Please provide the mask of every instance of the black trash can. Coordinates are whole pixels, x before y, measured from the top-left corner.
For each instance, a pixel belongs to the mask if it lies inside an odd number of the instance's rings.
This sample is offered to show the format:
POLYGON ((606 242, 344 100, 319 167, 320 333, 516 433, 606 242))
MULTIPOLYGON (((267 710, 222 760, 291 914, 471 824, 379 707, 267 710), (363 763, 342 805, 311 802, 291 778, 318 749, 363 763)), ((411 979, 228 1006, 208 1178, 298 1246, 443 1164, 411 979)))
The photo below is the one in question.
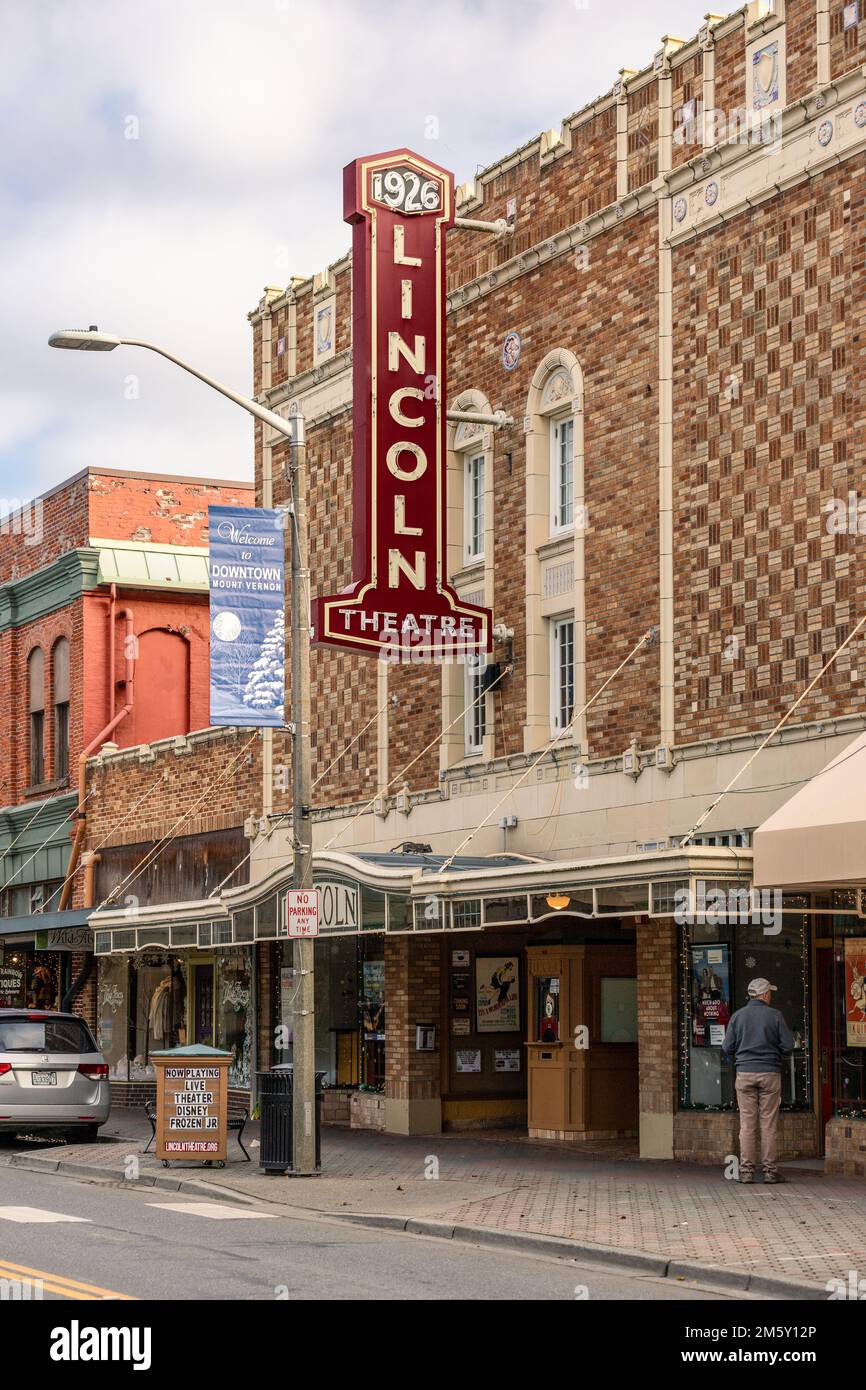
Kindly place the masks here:
MULTIPOLYGON (((291 1169, 293 1160, 293 1063, 281 1063, 268 1072, 258 1074, 261 1121, 260 1140, 260 1169, 270 1173, 284 1173, 291 1169)), ((323 1101, 323 1083, 327 1073, 315 1072, 315 1160, 317 1169, 321 1168, 321 1116, 323 1101)))

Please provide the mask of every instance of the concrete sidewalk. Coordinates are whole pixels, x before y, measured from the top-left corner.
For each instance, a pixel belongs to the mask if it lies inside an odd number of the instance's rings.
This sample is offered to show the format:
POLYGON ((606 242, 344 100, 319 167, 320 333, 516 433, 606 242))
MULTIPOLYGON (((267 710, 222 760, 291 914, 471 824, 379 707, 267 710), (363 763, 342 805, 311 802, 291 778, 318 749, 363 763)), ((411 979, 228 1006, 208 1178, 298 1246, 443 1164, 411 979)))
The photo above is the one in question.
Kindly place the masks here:
POLYGON ((862 1180, 826 1178, 819 1172, 788 1165, 788 1182, 780 1187, 741 1186, 711 1168, 593 1156, 511 1135, 443 1135, 418 1139, 327 1128, 323 1133, 323 1172, 318 1178, 300 1179, 266 1175, 258 1169, 258 1126, 250 1122, 243 1136, 254 1162, 244 1163, 233 1134, 229 1136, 230 1161, 224 1170, 177 1164, 166 1170, 152 1155, 141 1155, 151 1128, 140 1112, 115 1111, 98 1145, 65 1145, 15 1141, 0 1148, 0 1160, 120 1180, 131 1173, 130 1159, 137 1161, 140 1180, 205 1185, 244 1200, 257 1200, 349 1219, 390 1218, 388 1225, 424 1219, 445 1227, 471 1227, 499 1237, 534 1235, 564 1239, 626 1256, 643 1254, 668 1262, 699 1263, 735 1280, 737 1275, 774 1276, 810 1284, 817 1291, 832 1277, 847 1281, 850 1269, 866 1278, 866 1184, 862 1180))

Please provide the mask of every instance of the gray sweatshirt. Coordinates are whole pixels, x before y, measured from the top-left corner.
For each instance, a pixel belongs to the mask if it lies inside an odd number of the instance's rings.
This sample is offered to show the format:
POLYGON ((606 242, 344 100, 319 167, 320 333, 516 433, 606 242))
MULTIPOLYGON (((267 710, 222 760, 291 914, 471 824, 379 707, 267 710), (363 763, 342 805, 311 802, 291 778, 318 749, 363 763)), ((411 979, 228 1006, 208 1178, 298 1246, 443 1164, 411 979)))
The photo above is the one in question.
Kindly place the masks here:
POLYGON ((780 1072, 782 1056, 794 1052, 794 1040, 781 1012, 759 1000, 751 999, 746 1006, 736 1011, 731 1017, 723 1044, 723 1052, 728 1055, 735 1054, 736 1070, 746 1073, 780 1072))

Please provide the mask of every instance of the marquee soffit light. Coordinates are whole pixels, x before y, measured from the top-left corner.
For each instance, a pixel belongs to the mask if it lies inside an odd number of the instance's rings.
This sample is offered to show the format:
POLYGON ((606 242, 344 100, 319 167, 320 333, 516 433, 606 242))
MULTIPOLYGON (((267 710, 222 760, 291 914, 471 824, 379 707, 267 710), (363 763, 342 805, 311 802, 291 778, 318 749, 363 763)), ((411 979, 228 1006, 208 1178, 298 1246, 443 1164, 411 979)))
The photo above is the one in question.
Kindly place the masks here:
POLYGON ((562 893, 554 892, 547 895, 546 900, 548 906, 555 910, 562 910, 570 904, 570 896, 562 893))

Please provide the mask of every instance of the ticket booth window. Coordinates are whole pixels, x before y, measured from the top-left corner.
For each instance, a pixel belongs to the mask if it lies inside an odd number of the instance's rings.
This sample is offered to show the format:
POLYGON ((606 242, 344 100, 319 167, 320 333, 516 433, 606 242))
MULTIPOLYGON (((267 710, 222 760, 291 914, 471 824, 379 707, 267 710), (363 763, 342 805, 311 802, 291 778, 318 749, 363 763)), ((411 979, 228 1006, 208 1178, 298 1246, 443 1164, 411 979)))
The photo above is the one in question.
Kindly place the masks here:
POLYGON ((527 1042, 528 1126, 530 1136, 553 1138, 615 1137, 636 1133, 638 1120, 638 1081, 635 946, 630 943, 609 941, 528 946, 526 952, 532 1014, 527 1042))
POLYGON ((560 978, 556 976, 542 976, 535 979, 535 1041, 550 1043, 559 1041, 560 1033, 560 978))

